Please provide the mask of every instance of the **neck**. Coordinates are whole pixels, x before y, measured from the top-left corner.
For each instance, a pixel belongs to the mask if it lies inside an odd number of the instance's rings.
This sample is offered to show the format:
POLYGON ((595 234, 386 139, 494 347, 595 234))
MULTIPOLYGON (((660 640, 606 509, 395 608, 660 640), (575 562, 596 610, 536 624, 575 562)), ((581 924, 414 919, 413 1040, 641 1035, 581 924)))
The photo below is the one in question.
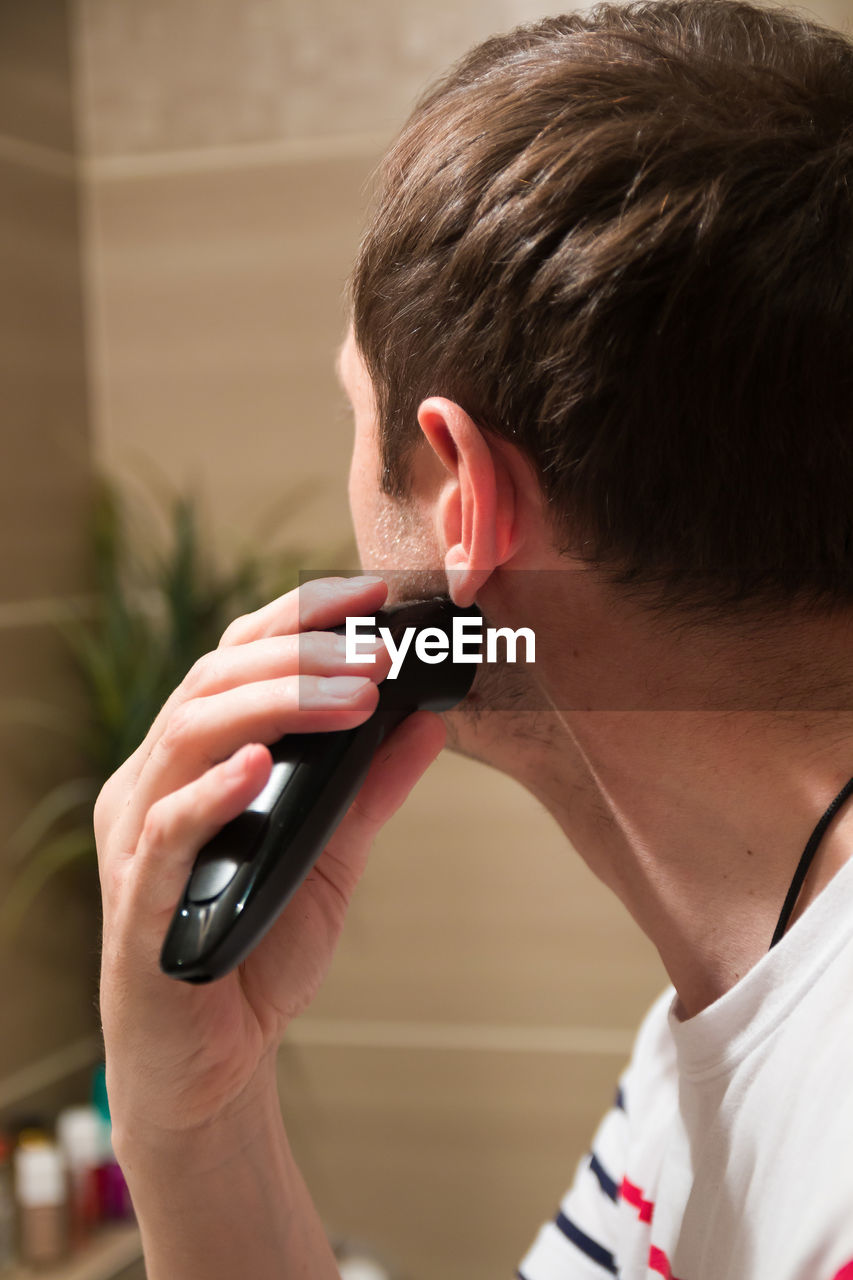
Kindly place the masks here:
MULTIPOLYGON (((839 723, 815 723, 815 716, 795 723, 761 714, 743 713, 735 717, 701 713, 636 713, 617 724, 608 713, 576 716, 572 729, 578 757, 586 775, 592 809, 607 814, 606 836, 594 845, 588 819, 555 792, 542 798, 578 848, 592 850, 593 869, 612 887, 656 946, 678 994, 683 1016, 692 1016, 726 992, 767 950, 800 855, 817 820, 853 771, 853 723, 846 724, 848 746, 836 747, 839 723)), ((822 842, 796 909, 800 915, 848 857, 853 829, 848 812, 840 815, 822 842)))
MULTIPOLYGON (((758 668, 770 688, 773 675, 752 648, 748 662, 725 650, 718 637, 694 662, 666 662, 666 644, 646 635, 626 634, 623 617, 609 635, 598 636, 582 685, 600 690, 602 706, 642 707, 637 710, 588 709, 576 685, 577 667, 565 675, 566 662, 554 666, 560 677, 538 674, 552 707, 582 709, 498 713, 493 733, 487 716, 466 726, 462 747, 518 778, 550 811, 593 872, 615 892, 657 948, 679 998, 679 1015, 690 1018, 727 992, 768 950, 785 896, 804 847, 821 814, 853 772, 853 711, 744 709, 740 693, 748 666, 758 668), (623 686, 616 697, 607 685, 615 669, 623 686), (507 734, 506 715, 513 715, 515 733, 507 734), (662 688, 662 709, 655 705, 654 689, 662 688), (736 681, 724 682, 727 668, 736 674, 736 681), (601 681, 589 668, 600 661, 601 681)), ((853 852, 853 803, 844 806, 823 837, 790 922, 797 920, 853 852)), ((805 671, 797 688, 821 687, 835 706, 846 702, 812 671, 805 671)), ((826 637, 817 654, 833 649, 832 637, 826 637)), ((754 706, 756 683, 748 680, 754 706)))

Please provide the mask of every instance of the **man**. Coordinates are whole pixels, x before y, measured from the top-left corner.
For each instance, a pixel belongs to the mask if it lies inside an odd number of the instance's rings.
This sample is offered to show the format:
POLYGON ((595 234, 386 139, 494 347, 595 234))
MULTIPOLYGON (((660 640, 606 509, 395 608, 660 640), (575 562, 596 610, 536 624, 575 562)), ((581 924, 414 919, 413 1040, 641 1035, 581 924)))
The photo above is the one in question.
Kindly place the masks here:
POLYGON ((526 1280, 663 1276, 687 1280, 836 1280, 853 1275, 853 1093, 847 1083, 853 1036, 853 812, 842 789, 853 769, 850 639, 853 598, 853 48, 841 37, 784 12, 717 0, 679 0, 554 19, 481 45, 421 102, 388 157, 352 284, 353 324, 339 363, 356 421, 349 496, 363 565, 381 576, 316 584, 235 622, 169 700, 140 748, 104 788, 95 812, 104 898, 102 1009, 115 1140, 142 1226, 149 1280, 330 1279, 338 1269, 281 1127, 274 1058, 286 1025, 309 1004, 326 970, 372 838, 446 741, 503 769, 532 789, 657 946, 673 983, 645 1020, 618 1096, 554 1221, 543 1227, 518 1272, 526 1280), (347 666, 342 643, 322 630, 378 607, 387 595, 384 573, 399 596, 426 579, 497 622, 535 628, 537 661, 522 670, 481 672, 469 703, 443 718, 422 712, 402 723, 301 891, 238 972, 200 989, 168 981, 158 971, 159 946, 198 848, 262 789, 271 768, 266 745, 287 732, 352 727, 371 714, 388 659, 347 666), (812 860, 781 911, 806 842, 812 860))

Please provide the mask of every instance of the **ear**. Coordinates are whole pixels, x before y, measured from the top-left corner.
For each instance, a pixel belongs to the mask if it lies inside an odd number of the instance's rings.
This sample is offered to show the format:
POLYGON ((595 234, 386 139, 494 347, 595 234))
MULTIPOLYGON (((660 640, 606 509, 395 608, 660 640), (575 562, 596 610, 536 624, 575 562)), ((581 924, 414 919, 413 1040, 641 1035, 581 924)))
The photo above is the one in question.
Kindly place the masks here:
POLYGON ((515 548, 516 494, 512 476, 495 444, 455 402, 439 397, 431 397, 420 404, 418 419, 424 437, 445 469, 446 475, 438 497, 437 517, 452 599, 463 607, 469 605, 496 568, 510 558, 515 548))

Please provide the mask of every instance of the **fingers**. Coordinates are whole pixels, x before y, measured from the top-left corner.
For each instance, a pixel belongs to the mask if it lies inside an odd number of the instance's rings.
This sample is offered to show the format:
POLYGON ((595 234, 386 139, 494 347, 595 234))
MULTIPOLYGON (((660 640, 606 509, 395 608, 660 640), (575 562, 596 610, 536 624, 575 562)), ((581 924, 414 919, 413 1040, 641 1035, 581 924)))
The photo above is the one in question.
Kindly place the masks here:
POLYGON ((387 595, 387 586, 381 578, 368 576, 350 579, 329 578, 312 581, 290 592, 253 613, 237 619, 227 628, 220 642, 222 648, 276 634, 293 634, 309 630, 323 630, 341 623, 348 614, 371 614, 382 605, 387 595))
POLYGON ((218 649, 200 659, 188 674, 181 687, 190 696, 205 696, 242 684, 271 679, 289 673, 305 675, 358 675, 383 680, 390 666, 390 656, 384 644, 377 638, 375 643, 359 642, 360 662, 346 662, 346 637, 327 631, 313 631, 299 634, 276 636, 218 649))
POLYGON ((263 788, 271 773, 272 761, 269 751, 261 744, 249 744, 242 747, 230 758, 206 772, 203 776, 159 799, 148 809, 130 871, 132 887, 128 895, 135 916, 172 912, 180 897, 199 850, 229 821, 238 816, 263 788))
POLYGON ((189 701, 176 709, 141 770, 130 801, 121 817, 131 834, 142 825, 147 809, 164 795, 186 785, 249 742, 271 744, 287 734, 325 732, 350 729, 364 722, 375 710, 378 700, 378 687, 369 678, 350 676, 289 676, 279 680, 255 682, 189 701))
MULTIPOLYGON (((228 683, 227 672, 232 671, 232 682, 267 678, 262 675, 253 676, 233 653, 256 641, 292 637, 287 657, 292 665, 280 668, 275 674, 283 675, 295 671, 320 674, 323 655, 322 642, 317 636, 309 637, 306 632, 322 632, 343 622, 349 614, 368 615, 379 609, 387 594, 387 586, 381 578, 361 577, 352 579, 332 578, 316 580, 295 589, 253 613, 236 619, 226 630, 216 651, 200 660, 167 701, 140 748, 142 759, 146 756, 174 710, 196 692, 216 692, 217 681, 206 679, 206 672, 220 670, 219 688, 228 683), (199 679, 214 687, 198 688, 199 679)), ((325 654, 330 657, 335 671, 344 665, 334 641, 342 637, 328 637, 325 654)))
POLYGON ((438 715, 420 711, 407 718, 380 749, 353 805, 307 876, 306 881, 251 957, 252 983, 259 988, 280 991, 276 1006, 286 1011, 289 1020, 309 1004, 326 971, 345 920, 348 904, 368 861, 371 844, 379 828, 403 802, 414 784, 445 744, 445 727, 438 715), (281 975, 290 974, 290 984, 285 996, 281 975))
MULTIPOLYGON (((268 781, 272 765, 270 753, 261 743, 243 745, 233 756, 154 802, 147 810, 133 860, 125 868, 128 878, 123 901, 135 920, 134 932, 139 934, 143 916, 148 919, 173 913, 200 849, 228 822, 240 814, 268 781)), ((390 737, 373 762, 359 796, 319 860, 320 874, 334 877, 338 888, 348 900, 366 864, 369 848, 376 833, 401 804, 445 743, 445 728, 438 715, 419 711, 408 718, 390 737)))
POLYGON ((215 650, 197 661, 178 689, 164 706, 153 727, 152 738, 160 737, 179 706, 194 698, 207 696, 251 683, 272 680, 290 675, 311 676, 364 676, 378 682, 385 678, 391 666, 390 654, 382 642, 359 644, 364 656, 357 663, 347 663, 345 637, 325 631, 275 636, 215 650))
POLYGON ((349 615, 368 615, 381 606, 388 588, 379 578, 333 579, 313 581, 230 625, 217 650, 199 660, 164 705, 143 741, 99 796, 98 811, 103 825, 108 826, 124 808, 124 798, 140 776, 156 744, 161 740, 177 710, 194 697, 205 696, 250 682, 263 681, 296 673, 320 675, 366 675, 377 681, 385 678, 391 662, 383 645, 376 650, 376 662, 345 663, 345 639, 332 635, 322 629, 340 624, 349 615))

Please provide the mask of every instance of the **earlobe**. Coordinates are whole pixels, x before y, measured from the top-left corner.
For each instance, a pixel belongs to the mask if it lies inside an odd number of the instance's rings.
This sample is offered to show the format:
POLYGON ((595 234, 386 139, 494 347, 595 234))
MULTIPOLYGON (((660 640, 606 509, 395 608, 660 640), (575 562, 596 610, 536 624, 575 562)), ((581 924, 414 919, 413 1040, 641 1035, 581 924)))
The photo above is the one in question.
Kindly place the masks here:
POLYGON ((514 546, 515 506, 514 488, 501 456, 490 439, 458 404, 440 397, 432 397, 420 406, 418 420, 425 438, 447 472, 437 503, 438 530, 443 548, 450 592, 455 602, 464 607, 471 603, 496 568, 510 557, 514 546))

